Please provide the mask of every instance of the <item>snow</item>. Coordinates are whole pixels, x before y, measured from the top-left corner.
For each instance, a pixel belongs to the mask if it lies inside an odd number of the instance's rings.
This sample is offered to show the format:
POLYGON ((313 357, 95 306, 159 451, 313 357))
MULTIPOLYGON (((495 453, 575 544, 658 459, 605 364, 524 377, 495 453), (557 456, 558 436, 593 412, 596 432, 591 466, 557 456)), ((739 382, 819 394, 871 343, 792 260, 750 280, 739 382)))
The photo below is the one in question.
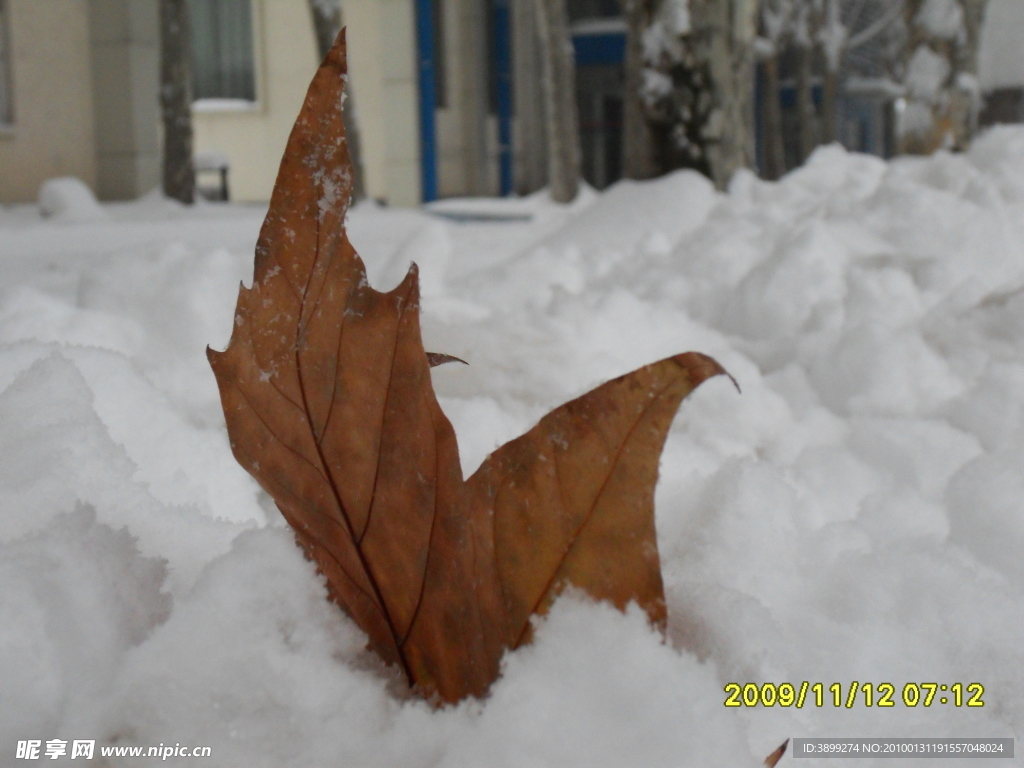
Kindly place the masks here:
POLYGON ((916 23, 920 25, 930 34, 941 39, 952 41, 966 34, 963 24, 963 10, 958 0, 925 0, 920 9, 915 19, 916 23))
POLYGON ((259 103, 253 100, 232 98, 205 98, 192 101, 191 110, 197 113, 228 112, 251 112, 258 109, 259 103))
POLYGON ((818 33, 818 39, 822 46, 829 72, 838 72, 841 66, 843 54, 846 47, 849 35, 849 31, 842 22, 838 0, 829 0, 826 9, 824 21, 818 33))
POLYGON ((691 28, 691 22, 689 4, 689 0, 671 0, 661 4, 658 11, 661 20, 669 31, 677 36, 689 33, 691 28))
POLYGON ((681 61, 684 55, 684 51, 680 38, 691 31, 691 22, 689 6, 689 0, 668 0, 659 4, 653 18, 643 31, 641 41, 644 60, 649 66, 681 61))
POLYGON ((92 192, 80 179, 73 177, 51 178, 42 184, 39 192, 38 201, 41 214, 59 221, 78 222, 103 219, 105 214, 92 192))
POLYGON ((670 621, 665 642, 635 607, 623 614, 573 593, 562 597, 538 627, 534 644, 509 655, 489 698, 439 710, 408 697, 397 674, 364 650, 365 636, 325 598, 325 589, 268 498, 232 459, 205 348, 228 342, 239 280, 250 280, 255 240, 265 209, 235 205, 183 207, 154 197, 102 208, 105 219, 78 223, 42 217, 34 205, 0 209, 0 764, 10 764, 18 739, 94 739, 102 745, 208 744, 213 766, 755 766, 789 736, 1024 736, 1024 129, 1002 126, 982 136, 969 153, 884 161, 829 146, 777 183, 739 172, 724 195, 691 171, 589 191, 568 207, 538 195, 518 200, 448 201, 434 213, 359 205, 349 213, 349 232, 377 288, 391 288, 415 259, 422 267, 424 345, 470 361, 433 370, 435 389, 458 434, 465 472, 558 404, 634 367, 691 348, 713 355, 738 379, 742 396, 723 377, 709 381, 684 402, 663 454, 655 508, 670 621), (725 683, 795 683, 894 683, 895 707, 833 706, 726 708, 725 683), (985 708, 903 706, 899 694, 905 682, 984 683, 985 708))
POLYGON ((925 44, 921 44, 917 48, 908 63, 905 81, 907 89, 910 95, 925 102, 932 104, 937 101, 940 89, 949 76, 950 66, 946 58, 934 52, 925 44))
POLYGON ((595 18, 586 18, 570 23, 570 33, 573 37, 618 34, 626 34, 627 26, 623 18, 619 17, 599 17, 595 18))

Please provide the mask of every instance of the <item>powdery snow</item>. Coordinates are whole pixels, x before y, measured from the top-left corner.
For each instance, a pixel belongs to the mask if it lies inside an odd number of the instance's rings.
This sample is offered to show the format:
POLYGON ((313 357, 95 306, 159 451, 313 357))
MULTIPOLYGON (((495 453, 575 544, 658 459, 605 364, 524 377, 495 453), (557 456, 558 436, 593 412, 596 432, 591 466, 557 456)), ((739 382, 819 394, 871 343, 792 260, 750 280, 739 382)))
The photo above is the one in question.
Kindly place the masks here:
POLYGON ((966 34, 963 24, 963 10, 958 0, 925 0, 916 16, 915 21, 931 34, 939 38, 952 41, 966 34))
POLYGON ((12 764, 18 739, 96 739, 99 745, 208 744, 210 766, 695 766, 755 766, 785 738, 820 736, 1013 736, 1024 735, 1024 129, 1001 127, 980 139, 970 153, 884 162, 828 146, 776 184, 740 172, 725 195, 691 172, 584 193, 574 206, 555 206, 543 197, 464 204, 450 201, 432 213, 359 205, 349 215, 350 234, 377 288, 391 288, 413 259, 423 267, 425 346, 470 361, 432 372, 442 405, 456 427, 467 475, 496 446, 527 429, 546 411, 611 377, 670 354, 696 349, 714 356, 740 381, 742 396, 723 378, 709 381, 683 404, 663 456, 655 506, 670 620, 666 642, 635 608, 624 614, 569 593, 538 626, 534 644, 509 655, 489 698, 439 710, 407 697, 400 679, 365 650, 363 633, 331 604, 273 505, 231 457, 205 345, 226 346, 239 280, 250 280, 260 207, 206 205, 189 210, 157 199, 103 207, 104 221, 44 220, 35 207, 0 208, 0 765, 12 764), (825 684, 826 706, 726 708, 725 684, 806 681, 825 684), (898 694, 905 682, 984 683, 985 708, 903 706, 898 694), (826 687, 855 681, 896 685, 896 707, 834 708, 826 687))
POLYGON ((945 57, 938 54, 925 44, 921 44, 917 47, 908 64, 907 74, 905 80, 908 91, 912 96, 928 103, 935 103, 938 97, 940 89, 948 77, 950 69, 949 63, 945 57))

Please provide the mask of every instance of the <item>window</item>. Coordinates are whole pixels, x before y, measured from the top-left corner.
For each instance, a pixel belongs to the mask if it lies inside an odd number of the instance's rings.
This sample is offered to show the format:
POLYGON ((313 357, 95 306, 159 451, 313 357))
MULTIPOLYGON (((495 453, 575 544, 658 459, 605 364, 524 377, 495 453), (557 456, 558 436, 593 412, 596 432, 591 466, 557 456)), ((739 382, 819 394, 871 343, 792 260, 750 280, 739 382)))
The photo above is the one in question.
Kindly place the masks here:
POLYGON ((193 94, 194 99, 231 99, 255 101, 253 42, 250 0, 189 0, 192 30, 191 40, 192 50, 193 94))
POLYGON ((0 0, 0 125, 9 125, 13 123, 13 96, 11 88, 11 83, 9 34, 8 30, 9 22, 8 10, 6 0, 0 0))

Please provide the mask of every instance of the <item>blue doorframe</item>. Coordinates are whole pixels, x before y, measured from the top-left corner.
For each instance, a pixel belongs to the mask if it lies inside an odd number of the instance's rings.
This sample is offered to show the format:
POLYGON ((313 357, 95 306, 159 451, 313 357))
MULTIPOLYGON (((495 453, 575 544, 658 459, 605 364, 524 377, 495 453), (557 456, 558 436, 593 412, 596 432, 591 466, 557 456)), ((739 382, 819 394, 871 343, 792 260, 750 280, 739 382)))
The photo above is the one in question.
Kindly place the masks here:
POLYGON ((499 189, 501 197, 511 194, 513 186, 512 153, 512 104, 510 0, 494 0, 493 32, 494 46, 494 69, 496 76, 496 103, 498 123, 499 165, 499 189))
POLYGON ((421 163, 421 186, 423 203, 437 199, 437 158, 435 112, 436 102, 434 52, 433 2, 440 2, 444 0, 416 0, 417 69, 419 89, 419 108, 421 163))

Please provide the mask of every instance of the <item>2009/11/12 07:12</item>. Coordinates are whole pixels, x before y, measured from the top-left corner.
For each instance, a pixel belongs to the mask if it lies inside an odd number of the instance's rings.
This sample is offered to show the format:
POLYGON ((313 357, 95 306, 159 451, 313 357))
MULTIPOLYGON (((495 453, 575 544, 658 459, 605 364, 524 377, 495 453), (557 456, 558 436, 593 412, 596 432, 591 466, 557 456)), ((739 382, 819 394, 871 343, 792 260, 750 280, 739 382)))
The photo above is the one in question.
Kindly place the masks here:
MULTIPOLYGON (((798 690, 792 683, 773 684, 729 683, 723 688, 727 696, 723 705, 729 707, 780 706, 801 708, 806 704, 822 708, 829 697, 835 707, 853 708, 861 693, 864 706, 891 707, 895 706, 896 685, 886 682, 878 684, 851 682, 844 696, 842 684, 835 682, 827 688, 820 682, 812 684, 803 680, 798 690), (807 693, 812 693, 812 701, 807 701, 807 693)), ((929 708, 934 703, 973 707, 983 707, 984 686, 978 682, 948 684, 928 683, 906 683, 902 689, 901 696, 903 704, 908 707, 924 706, 929 708)))

